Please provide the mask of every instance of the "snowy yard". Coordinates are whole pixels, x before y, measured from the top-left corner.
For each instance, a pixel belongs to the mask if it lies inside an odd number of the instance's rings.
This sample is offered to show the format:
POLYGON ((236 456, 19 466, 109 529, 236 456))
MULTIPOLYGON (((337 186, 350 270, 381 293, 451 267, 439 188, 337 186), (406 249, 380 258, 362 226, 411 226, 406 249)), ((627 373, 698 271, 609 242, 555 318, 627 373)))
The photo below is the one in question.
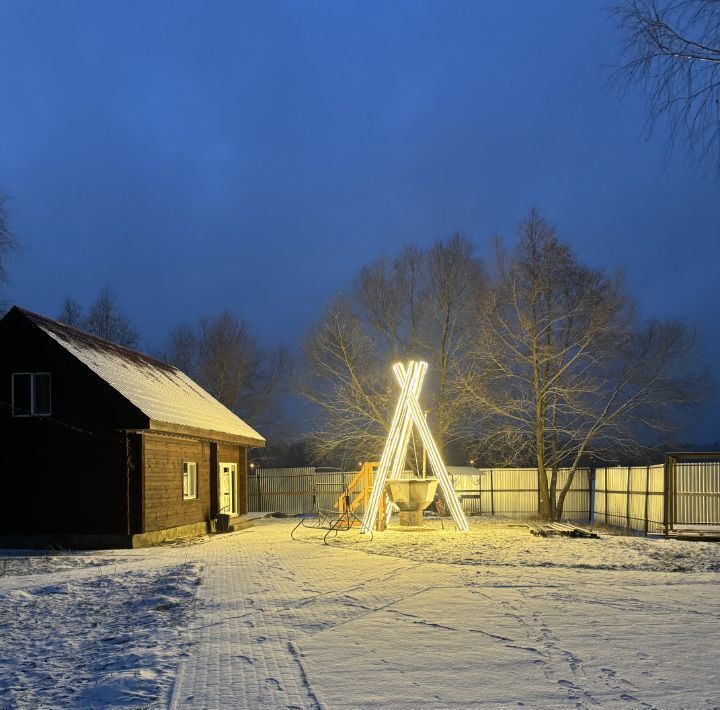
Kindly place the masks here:
POLYGON ((720 658, 720 544, 671 541, 604 535, 599 540, 538 538, 501 520, 473 519, 468 535, 437 529, 419 533, 390 530, 369 542, 354 532, 342 535, 328 548, 319 534, 304 530, 302 541, 289 540, 293 521, 260 521, 255 528, 198 542, 148 549, 23 557, 0 553, 0 708, 8 708, 361 708, 375 706, 382 708, 719 708, 720 690, 717 669, 720 658))
POLYGON ((2 640, 0 651, 0 707, 47 708, 140 707, 151 706, 166 695, 174 677, 182 642, 183 628, 191 616, 200 567, 192 563, 170 564, 155 568, 109 553, 75 555, 65 554, 20 556, 13 554, 0 557, 0 633, 2 640))
POLYGON ((338 536, 332 543, 376 554, 389 555, 420 562, 432 562, 489 567, 506 566, 608 570, 638 570, 664 572, 720 572, 720 544, 711 542, 680 541, 627 536, 616 530, 599 527, 595 529, 601 536, 601 540, 583 538, 551 537, 537 537, 530 534, 521 521, 496 518, 476 517, 468 519, 472 529, 467 533, 456 532, 452 521, 444 521, 444 530, 438 520, 428 520, 425 526, 429 531, 411 532, 396 527, 385 533, 376 535, 371 543, 366 543, 361 536, 347 534, 338 536))

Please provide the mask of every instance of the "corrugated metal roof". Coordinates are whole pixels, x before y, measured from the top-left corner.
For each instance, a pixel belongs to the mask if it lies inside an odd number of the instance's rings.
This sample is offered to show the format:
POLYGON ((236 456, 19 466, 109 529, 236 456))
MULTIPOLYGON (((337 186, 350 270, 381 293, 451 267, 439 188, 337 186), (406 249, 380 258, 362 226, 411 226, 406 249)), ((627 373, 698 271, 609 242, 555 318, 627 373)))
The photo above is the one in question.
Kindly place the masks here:
POLYGON ((261 446, 266 439, 198 385, 181 371, 158 360, 23 309, 18 308, 26 317, 121 394, 153 421, 223 433, 254 440, 261 446))

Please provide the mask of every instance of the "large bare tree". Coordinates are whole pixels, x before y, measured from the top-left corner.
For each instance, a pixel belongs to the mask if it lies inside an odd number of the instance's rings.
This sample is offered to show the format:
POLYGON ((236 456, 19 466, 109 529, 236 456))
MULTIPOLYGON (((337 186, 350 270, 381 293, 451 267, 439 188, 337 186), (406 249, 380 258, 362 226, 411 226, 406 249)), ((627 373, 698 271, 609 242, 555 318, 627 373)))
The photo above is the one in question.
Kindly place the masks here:
POLYGON ((108 285, 102 287, 96 299, 91 305, 87 313, 81 304, 68 295, 64 300, 58 317, 58 321, 126 347, 136 347, 138 340, 138 335, 127 316, 122 310, 115 295, 108 285))
POLYGON ((255 426, 265 429, 276 426, 277 400, 286 383, 289 365, 289 357, 283 346, 272 349, 263 348, 251 333, 246 323, 227 310, 217 316, 201 318, 196 328, 185 323, 171 332, 165 358, 192 377, 219 401, 255 426))
POLYGON ((57 319, 60 322, 75 328, 83 329, 86 321, 84 310, 81 304, 69 296, 66 296, 62 304, 60 312, 57 319))
POLYGON ((129 319, 122 310, 115 295, 109 286, 104 286, 100 291, 96 300, 91 305, 84 323, 84 329, 95 335, 123 346, 132 348, 137 344, 138 336, 129 319))
POLYGON ((300 393, 315 406, 318 416, 313 439, 313 448, 317 457, 339 461, 369 460, 380 455, 397 393, 397 386, 392 377, 391 365, 398 360, 425 359, 431 366, 421 398, 429 410, 432 427, 441 448, 455 441, 461 424, 463 393, 453 383, 459 360, 464 356, 472 333, 472 313, 484 284, 483 268, 470 242, 459 234, 423 250, 408 246, 395 258, 382 257, 362 269, 347 291, 338 296, 304 341, 305 370, 300 393))
POLYGON ((556 520, 562 515, 565 498, 578 467, 588 455, 611 449, 616 452, 632 450, 650 435, 669 431, 677 407, 696 399, 698 381, 692 365, 693 335, 682 323, 673 321, 638 323, 630 297, 624 290, 622 278, 580 264, 568 245, 558 239, 555 228, 533 209, 521 223, 518 245, 509 251, 498 245, 496 271, 490 294, 477 308, 477 334, 469 357, 463 359, 457 384, 465 391, 463 401, 471 403, 470 421, 481 424, 479 433, 493 453, 504 452, 507 464, 534 459, 539 470, 541 515, 556 520), (563 485, 558 491, 560 467, 570 469, 563 485))
POLYGON ((702 160, 708 159, 720 171, 720 1, 712 0, 624 0, 612 9, 624 42, 621 66, 617 76, 624 85, 639 86, 644 93, 648 108, 647 131, 651 133, 660 119, 667 119, 672 143, 683 138, 688 149, 702 160))

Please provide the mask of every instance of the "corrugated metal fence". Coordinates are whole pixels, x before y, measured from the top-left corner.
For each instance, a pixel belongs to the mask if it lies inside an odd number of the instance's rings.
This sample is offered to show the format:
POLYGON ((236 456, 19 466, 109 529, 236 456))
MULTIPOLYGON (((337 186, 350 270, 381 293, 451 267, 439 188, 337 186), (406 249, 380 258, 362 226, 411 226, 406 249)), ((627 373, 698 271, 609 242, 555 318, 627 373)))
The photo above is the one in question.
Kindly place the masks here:
POLYGON ((596 522, 646 533, 661 532, 664 528, 664 464, 647 466, 599 468, 595 470, 594 516, 596 522))
MULTIPOLYGON (((596 522, 645 533, 658 533, 684 525, 720 525, 720 454, 687 455, 671 454, 663 465, 597 468, 594 473, 587 469, 578 469, 565 501, 563 519, 583 521, 590 519, 596 522)), ((290 515, 312 512, 315 502, 323 509, 336 509, 338 499, 357 472, 318 472, 314 467, 303 468, 257 469, 249 478, 250 509, 278 512, 290 515)), ((536 468, 494 468, 478 469, 450 467, 451 480, 466 513, 522 518, 536 516, 538 512, 538 472, 536 468)), ((564 484, 568 471, 559 471, 558 489, 564 484)))
POLYGON ((667 456, 665 464, 647 466, 597 468, 595 474, 594 512, 596 521, 646 533, 655 533, 672 530, 677 526, 695 526, 720 525, 720 455, 704 454, 705 460, 692 460, 694 454, 676 455, 667 456))
POLYGON ((666 465, 666 480, 670 493, 667 514, 670 526, 679 525, 720 525, 720 460, 706 460, 684 461, 676 455, 669 455, 666 465))
POLYGON ((250 510, 275 512, 291 515, 309 513, 313 511, 315 494, 320 508, 331 509, 336 508, 338 499, 357 472, 318 472, 312 467, 300 468, 257 469, 248 478, 250 510))
MULTIPOLYGON (((312 513, 315 495, 320 508, 333 509, 337 507, 337 501, 357 472, 318 472, 312 467, 306 468, 258 469, 249 478, 249 495, 250 509, 277 512, 290 515, 312 513)), ((526 518, 538 514, 538 473, 536 468, 492 469, 476 469, 476 473, 453 475, 451 466, 451 480, 466 513, 499 515, 516 518, 526 518)), ((563 518, 570 520, 588 520, 590 513, 590 483, 588 469, 579 469, 576 473, 571 489, 566 498, 563 518)), ((568 471, 559 471, 559 488, 563 485, 568 471)))
MULTIPOLYGON (((460 498, 466 513, 498 515, 514 518, 525 518, 538 515, 539 505, 539 481, 537 468, 485 468, 471 474, 451 475, 454 487, 460 498)), ((590 516, 590 478, 588 469, 577 469, 571 488, 566 497, 562 519, 573 520, 588 520, 590 516)), ((568 470, 559 470, 558 475, 558 491, 567 480, 568 470)))

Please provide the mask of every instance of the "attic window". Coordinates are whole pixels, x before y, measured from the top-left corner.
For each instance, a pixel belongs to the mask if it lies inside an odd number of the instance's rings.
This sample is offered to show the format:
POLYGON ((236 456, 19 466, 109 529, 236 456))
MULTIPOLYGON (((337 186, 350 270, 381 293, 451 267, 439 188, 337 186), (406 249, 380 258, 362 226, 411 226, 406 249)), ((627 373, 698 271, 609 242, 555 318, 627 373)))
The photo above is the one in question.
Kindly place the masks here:
POLYGON ((183 500, 196 499, 197 497, 197 462, 183 462, 183 500))
POLYGON ((51 373, 12 373, 12 413, 14 417, 47 416, 51 414, 51 373))

